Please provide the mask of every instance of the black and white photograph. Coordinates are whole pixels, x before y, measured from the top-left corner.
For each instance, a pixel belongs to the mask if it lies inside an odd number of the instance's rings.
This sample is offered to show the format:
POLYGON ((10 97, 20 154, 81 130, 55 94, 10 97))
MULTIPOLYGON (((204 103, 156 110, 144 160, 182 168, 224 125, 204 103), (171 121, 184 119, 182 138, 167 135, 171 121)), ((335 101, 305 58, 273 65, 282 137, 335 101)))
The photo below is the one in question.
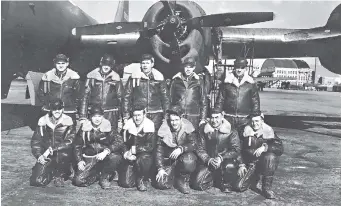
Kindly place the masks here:
POLYGON ((180 0, 131 0, 13 1, 1 0, 1 205, 11 206, 50 205, 56 206, 67 205, 88 206, 99 205, 128 206, 132 205, 163 206, 221 205, 290 206, 340 206, 341 196, 341 1, 271 0, 180 0))

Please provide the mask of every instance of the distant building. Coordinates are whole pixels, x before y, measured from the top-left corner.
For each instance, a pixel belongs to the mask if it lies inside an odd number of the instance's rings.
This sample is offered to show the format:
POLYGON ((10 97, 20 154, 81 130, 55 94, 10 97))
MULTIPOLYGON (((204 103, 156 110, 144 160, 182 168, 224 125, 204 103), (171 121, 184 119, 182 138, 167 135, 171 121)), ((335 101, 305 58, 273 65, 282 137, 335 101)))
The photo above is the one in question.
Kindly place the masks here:
POLYGON ((266 60, 265 60, 261 68, 259 76, 264 77, 274 77, 283 78, 285 79, 279 81, 272 85, 272 87, 276 87, 274 88, 280 87, 281 83, 289 81, 291 85, 297 85, 301 86, 306 83, 313 83, 313 78, 314 74, 313 71, 306 62, 302 60, 280 59, 268 59, 266 60), (285 78, 288 78, 287 81, 285 78))

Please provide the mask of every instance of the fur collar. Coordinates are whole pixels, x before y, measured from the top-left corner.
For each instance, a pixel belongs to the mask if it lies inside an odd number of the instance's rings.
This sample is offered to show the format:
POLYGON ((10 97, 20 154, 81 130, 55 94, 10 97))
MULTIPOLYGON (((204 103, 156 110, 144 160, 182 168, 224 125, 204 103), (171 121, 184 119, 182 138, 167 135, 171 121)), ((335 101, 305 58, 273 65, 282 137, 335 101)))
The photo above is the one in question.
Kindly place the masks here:
POLYGON ((228 73, 227 71, 225 78, 224 83, 228 83, 233 84, 238 87, 239 87, 246 82, 248 82, 252 84, 255 83, 252 77, 248 75, 247 70, 244 74, 244 75, 240 83, 239 82, 237 78, 232 74, 234 73, 228 73))
POLYGON ((77 72, 74 71, 68 68, 67 68, 65 76, 61 80, 56 74, 56 70, 54 67, 53 69, 45 73, 42 78, 43 81, 52 81, 56 83, 61 84, 69 79, 75 79, 75 80, 80 78, 80 77, 77 72))
MULTIPOLYGON (((184 79, 184 78, 181 72, 177 73, 176 75, 174 75, 172 79, 178 78, 183 79, 184 79)), ((193 73, 193 77, 198 80, 201 78, 195 73, 193 73)))
MULTIPOLYGON (((231 124, 225 119, 223 119, 223 121, 218 130, 219 130, 220 133, 226 134, 230 134, 231 132, 231 124)), ((205 127, 204 128, 204 132, 205 134, 209 133, 213 133, 214 132, 214 128, 212 127, 210 123, 206 123, 205 127)))
MULTIPOLYGON (((106 120, 108 119, 103 118, 103 120, 101 124, 99 126, 99 131, 104 133, 105 132, 110 132, 111 130, 111 125, 110 121, 106 120)), ((81 131, 88 132, 94 129, 94 128, 90 120, 86 120, 83 124, 81 129, 83 130, 81 131)))
MULTIPOLYGON (((160 138, 161 137, 163 142, 170 147, 172 147, 173 148, 178 146, 177 144, 172 141, 173 140, 173 136, 170 128, 168 124, 167 120, 164 120, 157 134, 160 138)), ((186 119, 182 118, 181 127, 181 128, 178 134, 177 139, 178 140, 184 133, 189 134, 195 131, 195 129, 191 122, 190 122, 186 119)))
POLYGON ((38 126, 47 126, 53 129, 58 125, 60 124, 64 126, 72 126, 73 124, 72 118, 65 114, 62 114, 61 118, 60 118, 56 124, 53 124, 50 119, 49 114, 47 114, 45 115, 39 119, 38 124, 38 126))
MULTIPOLYGON (((164 79, 164 78, 163 74, 156 69, 154 68, 152 68, 151 72, 152 72, 154 79, 154 80, 159 81, 163 81, 164 79)), ((137 70, 132 73, 131 77, 137 79, 149 79, 149 77, 144 74, 141 70, 137 70)))
MULTIPOLYGON (((129 133, 136 136, 139 132, 138 129, 135 124, 132 118, 129 118, 123 128, 124 131, 125 129, 129 133)), ((145 116, 142 127, 142 131, 145 133, 154 133, 155 131, 154 123, 149 119, 146 117, 145 116)))
POLYGON ((262 128, 260 130, 256 131, 254 131, 250 125, 247 125, 244 129, 243 136, 246 137, 253 136, 258 136, 256 137, 264 136, 261 138, 266 139, 273 139, 275 137, 273 129, 268 125, 265 123, 263 123, 262 128))
MULTIPOLYGON (((87 74, 87 78, 91 79, 95 79, 100 81, 104 81, 105 80, 100 73, 100 68, 97 68, 87 74)), ((115 81, 120 81, 120 77, 116 72, 112 70, 107 76, 106 78, 110 78, 115 81)))

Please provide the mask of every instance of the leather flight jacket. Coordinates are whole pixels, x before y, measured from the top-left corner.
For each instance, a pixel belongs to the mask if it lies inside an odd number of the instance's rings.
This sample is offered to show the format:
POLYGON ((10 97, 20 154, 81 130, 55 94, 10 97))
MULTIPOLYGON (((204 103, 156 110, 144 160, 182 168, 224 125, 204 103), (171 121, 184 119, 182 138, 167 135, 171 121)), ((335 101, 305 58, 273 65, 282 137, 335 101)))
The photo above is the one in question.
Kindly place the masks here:
POLYGON ((115 71, 111 71, 104 79, 100 72, 100 68, 96 68, 96 69, 87 74, 87 79, 85 84, 85 88, 83 94, 80 105, 80 118, 86 118, 88 115, 88 110, 90 106, 97 105, 101 105, 104 111, 104 112, 115 111, 121 111, 121 103, 123 92, 123 85, 119 76, 115 71))
POLYGON ((195 151, 196 145, 196 133, 194 133, 195 129, 191 122, 186 119, 182 118, 181 127, 179 131, 177 132, 172 131, 169 125, 171 123, 164 121, 157 133, 158 137, 156 149, 156 165, 157 169, 165 169, 165 159, 169 158, 168 154, 175 149, 179 147, 182 151, 182 154, 195 151))
POLYGON ((57 76, 55 68, 44 74, 39 84, 38 94, 38 98, 39 98, 43 105, 43 111, 49 111, 49 102, 54 99, 61 99, 64 103, 64 113, 76 113, 77 111, 79 97, 80 83, 80 76, 74 71, 68 68, 67 68, 65 73, 61 77, 57 76))
POLYGON ((206 90, 204 81, 202 77, 194 73, 192 76, 187 79, 184 77, 182 73, 177 73, 173 78, 170 87, 170 99, 171 97, 170 104, 173 105, 177 105, 184 109, 184 115, 191 115, 195 116, 195 115, 199 116, 200 120, 204 120, 206 118, 207 108, 208 99, 207 98, 206 90))
POLYGON ((224 82, 220 85, 219 89, 219 93, 214 107, 221 109, 226 115, 239 116, 246 116, 252 113, 260 110, 260 102, 257 85, 255 83, 252 77, 245 73, 240 83, 237 78, 231 73, 227 73, 224 82))
POLYGON ((149 113, 165 112, 168 108, 169 104, 169 98, 167 86, 166 82, 162 74, 157 70, 153 68, 147 77, 143 72, 139 71, 134 72, 128 80, 125 87, 125 93, 123 103, 123 114, 125 118, 129 118, 132 106, 134 102, 142 101, 146 102, 146 112, 149 113))
POLYGON ((198 144, 198 148, 196 152, 198 156, 206 166, 211 158, 220 157, 222 161, 229 159, 237 159, 240 155, 241 150, 240 141, 237 130, 232 130, 230 123, 226 120, 224 118, 222 124, 216 129, 211 126, 210 123, 207 123, 201 127, 199 132, 200 136, 198 144))
POLYGON ((38 125, 35 131, 31 140, 31 148, 33 156, 38 159, 50 146, 53 150, 55 152, 54 155, 57 154, 57 162, 58 160, 58 151, 71 150, 75 137, 75 131, 76 129, 71 117, 70 117, 65 114, 63 114, 56 124, 53 124, 50 119, 49 114, 47 114, 38 120, 38 125))
POLYGON ((257 160, 257 158, 254 154, 254 153, 259 147, 264 146, 265 148, 265 152, 269 152, 273 153, 277 156, 281 156, 283 153, 284 148, 283 147, 282 141, 276 134, 270 126, 265 123, 263 123, 262 127, 259 131, 255 132, 250 125, 248 125, 244 128, 243 137, 241 138, 242 142, 242 152, 243 162, 248 163, 253 162, 257 160))
POLYGON ((74 145, 74 154, 77 162, 83 161, 83 155, 89 157, 94 156, 106 150, 110 153, 122 153, 124 146, 122 136, 117 133, 117 131, 111 131, 111 124, 108 120, 103 118, 102 123, 95 129, 90 121, 88 120, 83 124, 78 133, 74 145))
POLYGON ((132 151, 132 154, 138 154, 144 152, 151 153, 153 150, 153 142, 155 134, 155 131, 154 124, 151 120, 146 117, 145 116, 142 124, 140 128, 140 130, 136 126, 132 118, 128 119, 124 126, 122 131, 123 133, 123 140, 125 143, 123 154, 127 151, 130 150, 132 151))

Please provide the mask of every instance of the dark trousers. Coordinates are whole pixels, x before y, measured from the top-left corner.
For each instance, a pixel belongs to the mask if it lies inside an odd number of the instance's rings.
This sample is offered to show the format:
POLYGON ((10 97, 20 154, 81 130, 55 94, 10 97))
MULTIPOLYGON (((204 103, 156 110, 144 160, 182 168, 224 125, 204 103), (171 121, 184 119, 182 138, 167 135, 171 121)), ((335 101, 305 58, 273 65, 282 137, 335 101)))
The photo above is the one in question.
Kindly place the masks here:
MULTIPOLYGON (((190 174, 194 172, 196 168, 196 163, 197 157, 191 152, 187 153, 185 153, 179 156, 178 159, 174 160, 167 158, 164 159, 165 169, 167 173, 166 177, 164 178, 160 181, 155 181, 155 187, 159 189, 169 189, 173 186, 174 182, 174 179, 180 175, 186 175, 190 174)), ((169 155, 166 155, 167 157, 171 154, 169 152, 169 155)))
POLYGON ((98 179, 99 175, 105 176, 108 175, 110 179, 112 175, 121 161, 122 159, 122 155, 116 153, 112 153, 107 156, 101 161, 97 161, 95 157, 83 158, 86 163, 85 169, 82 171, 78 170, 73 181, 73 184, 77 186, 84 187, 88 186, 94 183, 98 179))
POLYGON ((72 158, 71 153, 72 155, 71 150, 68 151, 58 152, 48 159, 47 163, 43 165, 38 162, 36 163, 32 169, 32 174, 30 178, 30 185, 33 186, 42 187, 48 185, 54 177, 62 177, 65 179, 71 173, 70 169, 72 158))
POLYGON ((269 152, 265 152, 259 157, 258 161, 254 162, 247 162, 250 160, 246 159, 245 162, 246 162, 249 169, 247 170, 249 170, 247 174, 242 177, 238 179, 237 186, 237 190, 241 191, 245 191, 251 184, 254 184, 258 182, 260 178, 260 174, 266 177, 269 176, 273 176, 275 172, 277 169, 279 162, 279 156, 277 156, 273 153, 269 152), (254 167, 255 168, 253 173, 252 171, 254 167), (250 164, 255 164, 255 167, 252 165, 250 164))
POLYGON ((202 190, 207 190, 214 186, 219 188, 222 189, 226 187, 230 188, 234 186, 237 178, 237 168, 234 160, 232 159, 227 159, 222 162, 220 167, 216 169, 212 166, 203 165, 199 165, 199 166, 195 172, 195 174, 192 179, 191 184, 193 188, 194 189, 204 191, 202 190))
POLYGON ((144 179, 149 178, 152 165, 152 153, 143 152, 136 154, 136 160, 134 161, 124 160, 120 165, 118 171, 119 177, 118 181, 119 185, 126 188, 130 188, 135 186, 138 178, 142 178, 144 179))
MULTIPOLYGON (((147 113, 146 117, 153 121, 155 129, 155 134, 157 134, 158 131, 161 126, 162 123, 164 118, 164 114, 163 112, 160 112, 156 113, 147 113)), ((154 134, 155 139, 153 139, 153 147, 155 150, 156 146, 157 138, 156 139, 157 135, 155 135, 154 134)))
POLYGON ((119 119, 121 122, 120 112, 118 111, 107 111, 109 112, 104 112, 104 118, 106 118, 111 124, 112 130, 116 130, 117 132, 118 127, 118 123, 119 119))

